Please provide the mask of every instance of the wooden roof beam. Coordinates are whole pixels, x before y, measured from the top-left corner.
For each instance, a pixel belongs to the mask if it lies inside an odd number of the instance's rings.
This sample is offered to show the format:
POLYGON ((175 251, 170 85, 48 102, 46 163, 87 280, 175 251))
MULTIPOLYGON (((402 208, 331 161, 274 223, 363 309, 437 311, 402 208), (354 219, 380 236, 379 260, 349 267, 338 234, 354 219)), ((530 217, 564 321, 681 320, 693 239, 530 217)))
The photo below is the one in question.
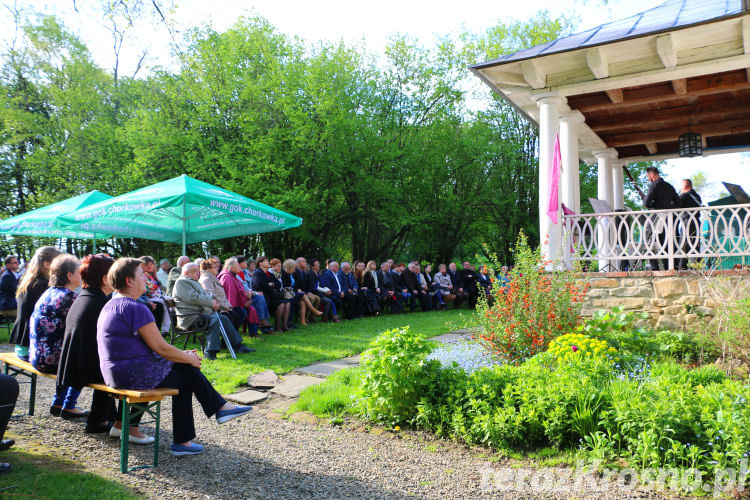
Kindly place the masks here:
POLYGON ((546 85, 546 74, 541 70, 536 62, 532 60, 527 60, 520 64, 524 79, 526 83, 535 89, 543 89, 546 85))
POLYGON ((656 46, 658 55, 665 68, 676 68, 678 60, 677 54, 678 52, 677 46, 671 33, 670 33, 656 37, 656 46))
POLYGON ((621 104, 624 100, 624 96, 623 89, 613 89, 605 91, 610 100, 614 104, 621 104))
POLYGON ((679 136, 690 131, 695 132, 707 137, 737 134, 750 132, 750 119, 740 119, 742 120, 727 121, 700 126, 684 127, 655 131, 649 131, 611 136, 602 138, 609 148, 617 147, 621 147, 652 143, 666 142, 678 140, 679 136))
POLYGON ((658 153, 658 147, 656 143, 646 143, 645 145, 649 153, 649 154, 654 155, 658 153))
POLYGON ((737 119, 745 116, 750 117, 750 94, 738 97, 730 96, 724 99, 697 105, 687 105, 655 111, 645 109, 637 112, 625 113, 614 115, 589 115, 586 120, 589 127, 597 133, 632 127, 653 128, 648 126, 656 124, 668 124, 689 119, 693 123, 716 121, 724 119, 737 119))
POLYGON ((588 67, 596 79, 600 79, 609 77, 609 66, 606 58, 600 48, 591 48, 586 51, 586 58, 588 67))
POLYGON ((675 67, 650 70, 634 74, 628 74, 583 82, 567 84, 554 87, 551 89, 566 97, 603 91, 614 88, 623 88, 647 85, 677 79, 693 77, 697 74, 708 74, 720 72, 727 72, 737 70, 744 70, 750 66, 750 54, 741 54, 722 58, 680 65, 675 67))
POLYGON ((618 106, 613 106, 611 101, 602 99, 594 95, 590 97, 586 96, 577 96, 568 98, 570 106, 584 113, 599 111, 615 110, 620 111, 627 107, 640 107, 645 104, 658 103, 668 104, 672 100, 678 102, 687 97, 697 97, 732 91, 750 89, 750 83, 742 73, 733 72, 733 73, 723 75, 719 78, 710 78, 692 79, 686 82, 686 94, 676 95, 672 86, 662 85, 632 89, 623 89, 625 98, 618 106))
POLYGON ((675 94, 679 95, 683 95, 687 94, 687 79, 680 79, 676 80, 672 80, 671 84, 675 94))

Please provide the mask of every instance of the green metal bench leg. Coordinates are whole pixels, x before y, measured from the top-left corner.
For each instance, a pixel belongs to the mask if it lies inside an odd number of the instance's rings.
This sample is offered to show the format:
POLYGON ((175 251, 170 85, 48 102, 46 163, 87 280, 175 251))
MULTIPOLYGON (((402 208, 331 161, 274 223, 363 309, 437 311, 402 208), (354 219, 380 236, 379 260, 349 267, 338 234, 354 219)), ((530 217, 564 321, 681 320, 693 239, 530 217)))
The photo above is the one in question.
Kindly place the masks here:
POLYGON ((129 442, 130 412, 130 405, 124 397, 122 400, 121 439, 121 461, 120 465, 121 473, 127 473, 129 469, 128 468, 129 442))
POLYGON ((35 398, 37 379, 37 375, 33 373, 30 374, 21 369, 17 369, 9 364, 4 362, 4 373, 17 379, 19 374, 30 378, 30 383, 29 401, 28 410, 28 415, 34 416, 35 404, 35 398))
POLYGON ((155 416, 154 455, 154 467, 158 466, 159 443, 160 441, 160 409, 161 401, 157 401, 155 404, 155 416))
POLYGON ((37 375, 32 373, 31 378, 30 386, 29 407, 29 415, 34 415, 35 407, 35 398, 37 379, 37 375))
POLYGON ((159 443, 160 437, 160 413, 161 401, 156 401, 149 403, 135 403, 129 404, 123 398, 123 404, 122 408, 123 414, 122 418, 121 447, 121 464, 120 468, 122 473, 126 473, 135 470, 145 468, 152 468, 158 466, 159 443), (153 422, 155 426, 154 445, 154 459, 153 464, 131 467, 128 466, 129 443, 129 428, 131 424, 131 420, 130 411, 135 406, 136 413, 147 414, 154 418, 153 422))

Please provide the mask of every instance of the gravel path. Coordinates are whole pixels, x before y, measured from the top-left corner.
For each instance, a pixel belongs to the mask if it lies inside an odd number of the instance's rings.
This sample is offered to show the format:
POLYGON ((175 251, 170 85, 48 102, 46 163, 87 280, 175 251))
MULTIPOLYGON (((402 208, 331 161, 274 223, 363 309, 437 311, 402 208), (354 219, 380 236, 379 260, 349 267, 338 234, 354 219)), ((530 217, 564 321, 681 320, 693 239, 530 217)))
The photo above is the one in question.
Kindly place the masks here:
MULTIPOLYGON (((301 413, 288 420, 280 417, 291 401, 275 394, 249 415, 220 426, 205 417, 196 402, 194 409, 198 436, 196 441, 206 446, 205 454, 189 457, 172 457, 168 452, 171 441, 171 404, 164 404, 160 461, 158 469, 144 469, 125 475, 119 473, 119 442, 105 435, 86 435, 82 423, 68 422, 45 413, 53 392, 53 384, 46 379, 39 382, 37 394, 37 416, 12 419, 9 430, 21 449, 43 443, 53 454, 77 461, 82 468, 121 482, 149 498, 229 498, 236 499, 441 498, 662 498, 657 495, 631 490, 617 490, 590 475, 573 478, 564 475, 569 469, 560 468, 550 471, 558 476, 551 484, 535 479, 524 484, 523 476, 537 471, 511 467, 509 462, 487 461, 488 451, 438 440, 428 434, 415 432, 395 433, 353 422, 337 427, 301 413)), ((153 448, 131 445, 131 464, 149 462, 153 448)), ((80 397, 80 407, 88 408, 90 392, 87 388, 80 397)), ((26 390, 23 386, 17 409, 26 408, 26 390)), ((141 428, 148 433, 152 430, 144 424, 141 428)))

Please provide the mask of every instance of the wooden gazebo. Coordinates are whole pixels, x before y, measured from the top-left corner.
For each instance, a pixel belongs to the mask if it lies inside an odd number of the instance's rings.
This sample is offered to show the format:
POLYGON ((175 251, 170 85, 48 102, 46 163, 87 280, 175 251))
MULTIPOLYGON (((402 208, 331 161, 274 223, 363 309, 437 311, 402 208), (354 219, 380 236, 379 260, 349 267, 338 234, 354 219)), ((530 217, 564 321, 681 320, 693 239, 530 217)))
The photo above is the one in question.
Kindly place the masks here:
POLYGON ((598 161, 598 198, 608 202, 613 209, 624 209, 622 166, 630 162, 679 157, 678 137, 690 132, 700 134, 703 155, 750 150, 750 0, 670 0, 661 5, 621 20, 610 22, 584 32, 472 66, 471 70, 539 128, 539 149, 540 234, 550 236, 545 251, 552 258, 562 256, 562 223, 553 224, 547 214, 551 162, 556 135, 560 134, 562 165, 559 200, 575 212, 580 214, 579 159, 591 164, 598 161))

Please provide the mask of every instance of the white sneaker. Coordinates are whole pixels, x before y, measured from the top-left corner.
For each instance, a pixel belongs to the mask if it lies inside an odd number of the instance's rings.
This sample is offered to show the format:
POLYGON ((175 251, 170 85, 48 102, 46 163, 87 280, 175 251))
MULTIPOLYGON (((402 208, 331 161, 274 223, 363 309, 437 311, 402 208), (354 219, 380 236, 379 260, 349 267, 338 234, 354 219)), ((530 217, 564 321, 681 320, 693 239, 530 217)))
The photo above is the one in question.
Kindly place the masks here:
MULTIPOLYGON (((136 437, 129 433, 129 442, 135 444, 140 444, 144 445, 153 443, 156 439, 152 436, 148 436, 146 435, 142 438, 136 437)), ((109 435, 115 438, 121 438, 121 430, 113 426, 110 430, 109 435)))

